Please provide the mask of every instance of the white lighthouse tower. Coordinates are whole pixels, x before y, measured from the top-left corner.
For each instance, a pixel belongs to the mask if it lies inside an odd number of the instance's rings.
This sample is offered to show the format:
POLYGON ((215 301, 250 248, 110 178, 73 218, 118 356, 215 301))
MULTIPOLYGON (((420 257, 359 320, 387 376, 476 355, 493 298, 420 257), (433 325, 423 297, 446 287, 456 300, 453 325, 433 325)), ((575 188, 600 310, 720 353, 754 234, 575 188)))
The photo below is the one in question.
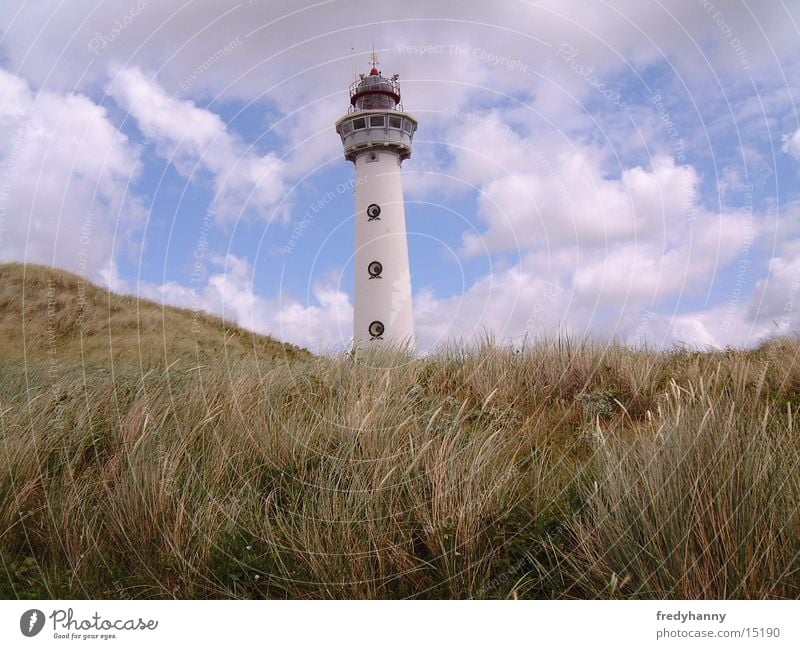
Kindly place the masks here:
POLYGON ((370 75, 362 75, 350 88, 350 106, 347 114, 336 122, 336 129, 341 137, 345 158, 355 163, 356 181, 356 214, 354 349, 386 344, 414 347, 414 333, 408 248, 400 164, 411 155, 413 135, 417 127, 417 119, 402 111, 398 74, 385 79, 378 69, 377 57, 373 51, 370 75))

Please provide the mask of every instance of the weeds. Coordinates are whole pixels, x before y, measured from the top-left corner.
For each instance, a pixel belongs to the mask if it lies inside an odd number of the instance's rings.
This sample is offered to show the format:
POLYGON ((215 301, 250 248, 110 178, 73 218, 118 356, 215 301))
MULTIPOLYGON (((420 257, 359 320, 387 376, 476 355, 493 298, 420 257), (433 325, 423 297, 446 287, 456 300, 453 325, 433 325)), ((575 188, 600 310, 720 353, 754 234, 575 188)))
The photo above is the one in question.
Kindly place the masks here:
POLYGON ((800 343, 783 339, 751 351, 653 353, 565 341, 543 342, 516 352, 487 343, 475 349, 452 348, 422 359, 398 352, 318 358, 262 343, 274 355, 226 354, 224 342, 219 355, 150 357, 146 363, 64 355, 54 368, 47 358, 0 359, 0 594, 5 597, 314 598, 513 598, 517 597, 800 598, 800 433, 797 426, 800 343))

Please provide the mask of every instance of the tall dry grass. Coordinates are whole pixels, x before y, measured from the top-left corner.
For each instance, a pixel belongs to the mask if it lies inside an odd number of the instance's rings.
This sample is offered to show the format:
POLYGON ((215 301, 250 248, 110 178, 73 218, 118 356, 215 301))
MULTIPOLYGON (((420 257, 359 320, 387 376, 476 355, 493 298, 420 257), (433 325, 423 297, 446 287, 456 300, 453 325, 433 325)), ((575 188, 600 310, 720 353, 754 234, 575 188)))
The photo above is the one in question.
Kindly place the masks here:
POLYGON ((7 578, 6 596, 103 597, 293 597, 297 598, 496 597, 800 597, 799 451, 796 412, 800 399, 799 344, 786 340, 749 352, 660 354, 556 340, 518 351, 487 344, 475 349, 450 349, 425 359, 398 353, 301 359, 290 362, 180 362, 143 373, 137 364, 122 364, 109 371, 86 372, 83 364, 60 364, 58 375, 18 361, 3 361, 0 374, 0 554, 7 578))
POLYGON ((566 558, 571 593, 586 597, 621 595, 684 599, 707 598, 720 599, 798 597, 800 591, 800 433, 796 421, 798 405, 796 393, 790 400, 772 398, 766 383, 770 367, 744 360, 726 369, 721 362, 714 373, 683 385, 673 380, 657 404, 657 409, 632 437, 621 420, 605 431, 598 429, 593 466, 597 481, 588 494, 586 512, 571 524, 571 551, 566 558))

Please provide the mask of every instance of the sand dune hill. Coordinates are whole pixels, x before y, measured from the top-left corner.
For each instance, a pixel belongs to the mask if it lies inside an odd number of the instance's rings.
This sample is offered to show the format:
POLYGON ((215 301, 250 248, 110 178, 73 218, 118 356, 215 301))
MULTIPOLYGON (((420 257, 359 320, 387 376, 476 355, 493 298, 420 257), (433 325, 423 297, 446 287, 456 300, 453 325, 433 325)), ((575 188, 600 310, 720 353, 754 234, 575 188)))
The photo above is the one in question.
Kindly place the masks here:
POLYGON ((118 295, 97 286, 72 273, 43 266, 12 263, 0 265, 0 358, 34 361, 49 359, 60 361, 76 359, 90 363, 138 361, 144 365, 182 360, 192 362, 212 357, 227 358, 233 361, 245 359, 290 361, 311 356, 306 350, 245 330, 235 324, 207 314, 163 305, 133 296, 118 295))

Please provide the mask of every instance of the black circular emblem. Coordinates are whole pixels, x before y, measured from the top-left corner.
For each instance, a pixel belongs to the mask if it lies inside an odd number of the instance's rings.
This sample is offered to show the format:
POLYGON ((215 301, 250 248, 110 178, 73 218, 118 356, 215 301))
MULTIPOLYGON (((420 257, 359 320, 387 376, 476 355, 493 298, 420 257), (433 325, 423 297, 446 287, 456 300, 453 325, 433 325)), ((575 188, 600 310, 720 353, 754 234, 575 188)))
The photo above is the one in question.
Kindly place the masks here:
POLYGON ((378 219, 381 213, 381 209, 379 205, 372 203, 367 208, 367 213, 369 220, 373 220, 378 219))
POLYGON ((379 321, 374 321, 370 323, 368 330, 370 335, 373 339, 381 337, 385 330, 383 323, 379 321))
POLYGON ((20 629, 23 635, 27 637, 32 637, 38 634, 43 629, 45 622, 45 617, 43 611, 36 609, 31 609, 24 612, 20 619, 20 629))
POLYGON ((377 261, 371 261, 368 266, 368 272, 370 276, 370 279, 375 278, 380 278, 382 273, 383 267, 381 263, 377 261))

